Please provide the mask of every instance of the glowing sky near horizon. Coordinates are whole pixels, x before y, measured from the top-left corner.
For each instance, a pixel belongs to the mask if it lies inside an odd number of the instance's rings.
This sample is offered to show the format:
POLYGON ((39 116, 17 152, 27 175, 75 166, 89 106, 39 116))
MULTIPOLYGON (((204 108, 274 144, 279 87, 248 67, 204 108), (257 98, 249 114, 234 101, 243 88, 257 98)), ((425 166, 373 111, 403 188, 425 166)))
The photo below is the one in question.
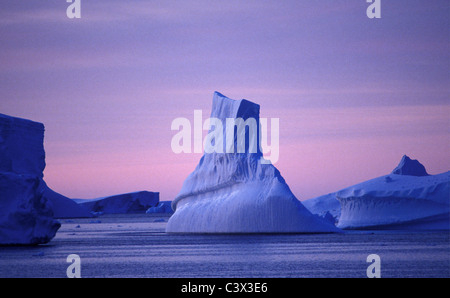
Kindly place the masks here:
POLYGON ((423 163, 429 173, 435 174, 450 170, 450 3, 445 0, 428 1, 422 0, 382 1, 382 19, 366 18, 366 0, 278 1, 144 1, 82 0, 82 19, 67 19, 65 0, 21 0, 0 2, 0 113, 43 122, 46 128, 45 136, 46 166, 44 179, 52 189, 72 198, 91 198, 141 190, 160 191, 162 200, 172 200, 180 189, 183 181, 198 163, 201 154, 174 154, 171 149, 171 121, 179 116, 193 120, 193 110, 202 109, 205 118, 209 115, 214 90, 234 99, 245 98, 261 105, 261 117, 280 119, 280 160, 275 164, 296 196, 301 200, 328 193, 391 172, 404 154, 423 163))

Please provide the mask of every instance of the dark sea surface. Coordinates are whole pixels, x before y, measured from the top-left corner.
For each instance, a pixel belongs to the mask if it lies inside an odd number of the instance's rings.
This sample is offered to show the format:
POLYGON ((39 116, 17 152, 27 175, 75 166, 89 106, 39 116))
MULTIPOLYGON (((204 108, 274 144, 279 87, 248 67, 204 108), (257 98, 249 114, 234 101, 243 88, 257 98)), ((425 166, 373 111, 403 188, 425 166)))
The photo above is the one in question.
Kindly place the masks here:
POLYGON ((61 219, 62 226, 53 240, 45 245, 26 247, 0 247, 0 277, 67 277, 66 270, 71 263, 66 260, 71 253, 80 256, 80 277, 125 278, 129 277, 184 278, 331 278, 365 278, 367 267, 372 264, 366 260, 369 255, 376 254, 380 257, 380 269, 381 277, 399 278, 412 277, 450 277, 450 235, 448 231, 422 232, 388 231, 349 231, 342 234, 305 234, 221 235, 171 235, 164 232, 169 216, 153 214, 139 215, 105 215, 92 219, 61 219))

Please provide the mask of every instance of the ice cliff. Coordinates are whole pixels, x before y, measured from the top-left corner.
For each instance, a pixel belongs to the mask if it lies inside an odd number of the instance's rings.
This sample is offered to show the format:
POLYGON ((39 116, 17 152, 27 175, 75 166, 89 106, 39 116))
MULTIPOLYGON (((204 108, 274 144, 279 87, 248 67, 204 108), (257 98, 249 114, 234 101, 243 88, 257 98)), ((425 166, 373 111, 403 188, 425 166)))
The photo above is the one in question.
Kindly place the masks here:
MULTIPOLYGON (((278 170, 272 164, 264 162, 258 140, 255 154, 250 151, 250 140, 255 136, 250 134, 249 126, 239 134, 239 129, 235 128, 232 143, 237 149, 238 138, 242 137, 246 138, 245 153, 204 153, 197 167, 185 180, 179 193, 172 203, 172 208, 175 212, 169 219, 166 229, 168 233, 294 233, 335 232, 339 231, 335 226, 310 213, 297 199, 293 194, 278 170)), ((232 100, 215 91, 213 98, 211 118, 221 119, 223 125, 223 136, 227 136, 225 129, 226 118, 246 120, 252 118, 256 120, 258 133, 259 135, 259 105, 246 100, 232 100)), ((215 139, 214 143, 222 141, 224 152, 228 152, 226 138, 219 140, 215 139)), ((217 128, 212 125, 210 132, 217 128)))
POLYGON ((43 181, 43 171, 45 167, 45 154, 43 145, 44 131, 44 124, 0 114, 0 245, 31 245, 45 243, 51 240, 55 235, 60 226, 59 222, 53 219, 53 213, 52 206, 48 199, 43 195, 46 187, 43 181))
POLYGON ((52 206, 53 212, 55 218, 88 218, 93 216, 89 211, 82 207, 73 200, 56 192, 51 189, 44 183, 43 188, 44 186, 43 196, 49 200, 52 206))

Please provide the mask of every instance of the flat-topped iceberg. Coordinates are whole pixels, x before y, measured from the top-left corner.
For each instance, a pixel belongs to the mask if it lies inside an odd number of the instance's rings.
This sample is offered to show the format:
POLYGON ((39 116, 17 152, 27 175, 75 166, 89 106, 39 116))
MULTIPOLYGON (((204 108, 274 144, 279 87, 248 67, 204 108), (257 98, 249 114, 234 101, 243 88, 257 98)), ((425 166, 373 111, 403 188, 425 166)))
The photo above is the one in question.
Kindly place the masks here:
MULTIPOLYGON (((172 203, 172 208, 175 212, 169 219, 166 229, 168 233, 307 233, 336 232, 340 231, 335 226, 310 213, 293 194, 278 170, 269 162, 263 159, 258 137, 259 133, 259 105, 246 100, 232 100, 215 91, 213 99, 211 118, 219 119, 222 123, 223 132, 215 135, 225 137, 221 140, 215 139, 213 145, 222 144, 223 148, 222 152, 230 152, 230 144, 235 145, 234 153, 222 153, 212 152, 205 147, 205 152, 195 170, 187 178, 184 182, 181 190, 172 203), (235 123, 256 123, 256 131, 251 132, 250 124, 244 129, 236 127, 233 134, 225 131, 227 119, 241 119, 235 123), (236 153, 239 146, 242 136, 245 140, 245 151, 241 153, 236 153), (250 142, 256 140, 256 142, 256 149, 250 142)), ((211 126, 210 133, 217 127, 211 126)))
POLYGON ((46 186, 43 180, 43 171, 45 167, 45 153, 43 145, 44 131, 44 125, 41 123, 0 114, 0 245, 33 245, 49 242, 55 235, 60 226, 59 222, 53 219, 52 205, 44 195, 46 186))
POLYGON ((115 214, 138 213, 145 213, 150 208, 158 205, 159 201, 159 192, 139 191, 138 192, 134 192, 92 199, 75 199, 74 201, 93 214, 115 214))
POLYGON ((391 229, 414 230, 450 230, 450 172, 433 175, 428 174, 421 163, 404 155, 399 164, 390 174, 379 177, 354 185, 332 193, 303 201, 304 206, 313 213, 325 218, 332 216, 339 227, 343 229, 391 229))
POLYGON ((383 176, 346 188, 335 193, 336 197, 339 201, 341 206, 341 213, 337 227, 345 229, 407 229, 411 230, 450 229, 450 171, 435 175, 427 174, 424 167, 417 161, 404 156, 399 165, 391 174, 383 176))

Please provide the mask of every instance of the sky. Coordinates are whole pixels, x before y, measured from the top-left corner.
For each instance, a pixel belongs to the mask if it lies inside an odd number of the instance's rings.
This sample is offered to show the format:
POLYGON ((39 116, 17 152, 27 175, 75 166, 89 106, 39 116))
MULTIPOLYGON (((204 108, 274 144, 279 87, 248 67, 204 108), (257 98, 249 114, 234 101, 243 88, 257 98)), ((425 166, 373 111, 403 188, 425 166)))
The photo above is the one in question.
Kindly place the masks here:
POLYGON ((161 200, 172 200, 178 193, 184 180, 194 169, 201 157, 197 152, 176 154, 171 150, 172 121, 180 116, 193 120, 195 110, 202 110, 204 118, 209 116, 214 90, 234 99, 247 99, 260 105, 261 118, 279 118, 280 138, 279 159, 275 164, 298 199, 302 200, 329 193, 366 180, 390 173, 405 154, 423 163, 429 173, 436 174, 450 170, 450 3, 446 0, 411 0, 381 1, 381 19, 369 19, 365 11, 370 4, 363 0, 322 0, 176 1, 172 0, 156 1, 81 0, 81 18, 68 19, 65 11, 70 4, 63 0, 18 0, 0 2, 0 113, 25 118, 44 123, 46 160, 44 179, 51 189, 71 198, 92 198, 142 190, 159 191, 161 200))

